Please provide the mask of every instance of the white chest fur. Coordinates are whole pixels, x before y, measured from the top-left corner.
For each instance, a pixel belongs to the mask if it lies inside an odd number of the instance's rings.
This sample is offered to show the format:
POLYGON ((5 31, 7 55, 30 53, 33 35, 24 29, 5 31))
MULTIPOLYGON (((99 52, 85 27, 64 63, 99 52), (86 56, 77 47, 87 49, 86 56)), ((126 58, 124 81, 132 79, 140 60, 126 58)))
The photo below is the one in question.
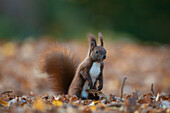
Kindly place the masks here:
POLYGON ((99 75, 101 71, 101 64, 97 62, 94 62, 92 65, 92 66, 89 72, 93 83, 93 85, 99 75))
MULTIPOLYGON (((101 71, 101 67, 100 69, 101 64, 97 62, 94 62, 92 65, 90 70, 89 73, 92 80, 94 86, 94 82, 95 83, 97 78, 99 75, 101 71)), ((87 81, 85 81, 82 92, 81 93, 81 97, 82 97, 87 99, 89 94, 88 93, 86 90, 90 88, 88 85, 90 83, 87 81)))
MULTIPOLYGON (((92 66, 89 72, 90 76, 92 80, 94 86, 94 82, 95 83, 97 78, 99 75, 101 71, 101 64, 96 62, 95 61, 92 65, 92 66)), ((81 94, 81 98, 82 97, 87 99, 88 97, 88 92, 85 90, 89 89, 88 82, 89 81, 85 81, 81 94)))

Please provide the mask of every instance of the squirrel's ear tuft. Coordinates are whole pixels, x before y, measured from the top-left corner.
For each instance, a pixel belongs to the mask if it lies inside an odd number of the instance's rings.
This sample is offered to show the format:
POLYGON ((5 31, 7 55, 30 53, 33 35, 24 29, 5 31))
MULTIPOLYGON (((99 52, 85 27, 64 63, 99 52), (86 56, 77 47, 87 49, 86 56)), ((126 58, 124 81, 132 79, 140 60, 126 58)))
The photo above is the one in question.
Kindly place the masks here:
POLYGON ((101 32, 99 32, 98 35, 98 39, 100 42, 100 46, 103 46, 104 45, 103 41, 103 37, 101 32))
POLYGON ((96 43, 96 39, 94 35, 90 33, 90 34, 87 35, 90 43, 90 50, 92 50, 97 46, 96 43))

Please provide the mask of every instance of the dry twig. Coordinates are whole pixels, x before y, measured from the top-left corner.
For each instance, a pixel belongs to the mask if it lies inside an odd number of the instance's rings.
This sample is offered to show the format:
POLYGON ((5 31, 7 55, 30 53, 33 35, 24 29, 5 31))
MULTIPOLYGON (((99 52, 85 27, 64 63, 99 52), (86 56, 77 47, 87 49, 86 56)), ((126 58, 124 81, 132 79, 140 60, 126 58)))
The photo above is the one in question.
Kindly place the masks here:
POLYGON ((127 77, 124 77, 124 78, 121 89, 121 98, 120 96, 121 100, 122 102, 123 100, 123 90, 125 83, 125 79, 126 81, 127 77))
POLYGON ((154 95, 153 84, 153 82, 151 85, 151 89, 150 93, 153 95, 154 95))
POLYGON ((5 91, 0 93, 1 94, 6 94, 13 93, 12 89, 11 91, 5 91))

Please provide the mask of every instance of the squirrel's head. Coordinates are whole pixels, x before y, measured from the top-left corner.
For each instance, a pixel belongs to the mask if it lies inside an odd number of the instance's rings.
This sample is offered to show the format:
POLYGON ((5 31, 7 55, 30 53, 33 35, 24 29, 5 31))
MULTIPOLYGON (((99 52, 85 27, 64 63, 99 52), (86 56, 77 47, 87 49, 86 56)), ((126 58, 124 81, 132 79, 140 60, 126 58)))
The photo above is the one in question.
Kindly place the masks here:
POLYGON ((98 45, 97 45, 95 36, 92 34, 88 34, 88 36, 90 44, 89 57, 92 61, 97 62, 102 62, 105 58, 106 60, 106 49, 102 46, 104 45, 103 41, 103 37, 101 33, 98 33, 98 39, 100 44, 98 45))

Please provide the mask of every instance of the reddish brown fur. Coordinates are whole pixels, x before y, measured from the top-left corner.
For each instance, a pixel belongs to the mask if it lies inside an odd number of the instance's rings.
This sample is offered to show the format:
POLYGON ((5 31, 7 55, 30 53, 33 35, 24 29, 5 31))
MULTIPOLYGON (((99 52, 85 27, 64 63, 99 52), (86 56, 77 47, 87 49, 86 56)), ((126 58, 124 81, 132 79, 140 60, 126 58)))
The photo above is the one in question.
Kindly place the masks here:
POLYGON ((65 94, 67 93, 72 96, 73 95, 77 95, 75 96, 81 97, 81 92, 85 81, 88 80, 90 88, 96 88, 96 83, 98 79, 99 81, 99 85, 98 90, 101 90, 103 86, 103 70, 104 64, 103 62, 99 62, 101 63, 101 72, 99 76, 96 81, 94 86, 92 86, 92 80, 89 74, 89 72, 94 61, 95 62, 101 60, 101 59, 104 60, 103 55, 107 54, 106 53, 105 49, 103 47, 103 39, 101 34, 99 34, 100 44, 100 46, 97 46, 95 37, 91 34, 89 34, 88 37, 89 37, 90 45, 89 52, 87 56, 83 62, 77 68, 77 64, 78 64, 73 56, 69 50, 65 48, 60 45, 55 45, 51 47, 46 51, 43 53, 39 61, 40 61, 40 70, 47 73, 52 84, 52 88, 56 93, 57 94, 65 94), (97 53, 95 53, 96 50, 100 51, 97 53), (99 57, 98 55, 99 52, 99 57))
MULTIPOLYGON (((85 81, 88 80, 90 82, 92 82, 91 78, 89 74, 90 69, 93 63, 93 62, 88 56, 79 66, 76 72, 76 74, 70 86, 68 94, 72 96, 73 95, 78 95, 76 96, 81 97, 81 92, 85 81)), ((102 62, 101 68, 101 72, 98 78, 98 80, 102 80, 102 81, 103 82, 103 70, 104 65, 102 62)), ((91 87, 93 87, 93 89, 95 89, 95 85, 91 87)), ((102 85, 104 84, 102 83, 102 85)), ((99 83, 100 85, 100 82, 99 83)))
POLYGON ((96 85, 98 79, 99 81, 99 85, 98 89, 101 90, 103 86, 103 70, 104 64, 102 61, 101 66, 101 71, 99 76, 96 81, 94 86, 92 86, 92 80, 90 76, 89 72, 93 63, 94 62, 95 62, 93 58, 91 57, 94 57, 90 55, 92 51, 96 50, 100 50, 98 51, 102 52, 106 50, 103 48, 103 38, 101 33, 99 33, 100 46, 97 46, 95 36, 92 34, 90 34, 88 35, 90 43, 90 47, 89 51, 88 55, 89 54, 84 60, 78 67, 77 72, 76 70, 76 74, 70 86, 68 94, 72 96, 73 95, 78 95, 76 96, 81 97, 81 92, 84 84, 87 79, 89 82, 90 87, 94 89, 96 88, 96 85))
POLYGON ((39 65, 41 72, 46 72, 48 75, 49 79, 51 83, 51 86, 53 90, 56 94, 66 94, 68 91, 68 89, 75 74, 78 63, 76 59, 75 61, 75 58, 67 48, 65 48, 59 44, 55 44, 46 50, 42 55, 39 61, 39 65))
POLYGON ((86 58, 78 67, 78 68, 76 72, 76 74, 70 86, 68 94, 72 96, 73 95, 78 95, 76 96, 81 97, 81 92, 85 81, 88 80, 91 82, 92 82, 91 77, 90 79, 89 71, 91 67, 93 62, 88 58, 86 58))

